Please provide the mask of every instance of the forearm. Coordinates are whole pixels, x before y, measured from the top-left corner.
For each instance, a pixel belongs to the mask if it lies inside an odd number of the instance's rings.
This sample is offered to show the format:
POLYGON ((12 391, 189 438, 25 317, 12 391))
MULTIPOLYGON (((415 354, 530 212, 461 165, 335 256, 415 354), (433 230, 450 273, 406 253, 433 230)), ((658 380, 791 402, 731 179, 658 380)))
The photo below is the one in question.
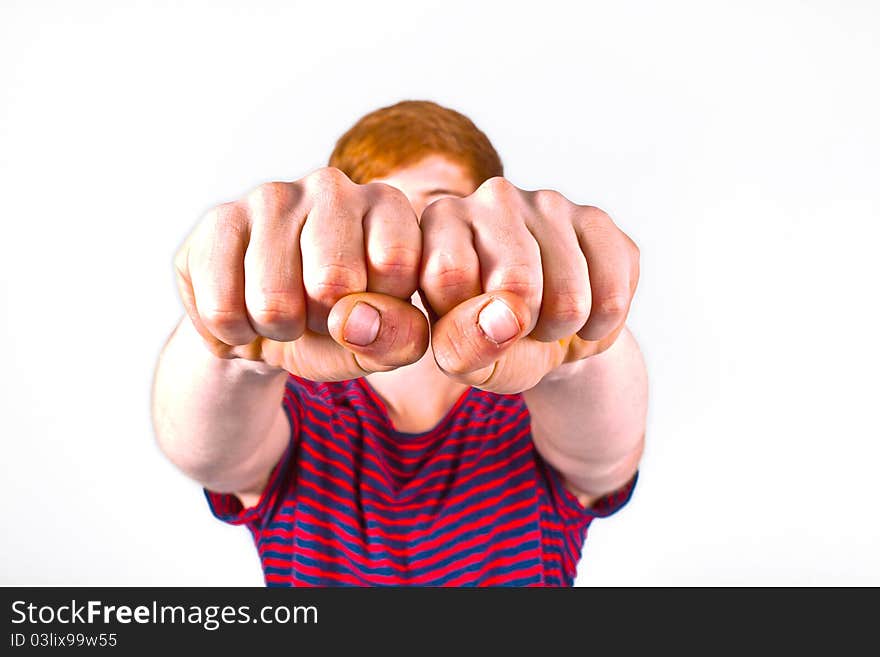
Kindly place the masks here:
POLYGON ((188 319, 184 318, 172 334, 161 354, 154 377, 152 415, 158 443, 169 459, 186 474, 212 490, 220 492, 247 492, 261 488, 268 473, 283 451, 289 438, 289 424, 281 406, 287 372, 260 363, 239 359, 220 359, 208 350, 188 319))
POLYGON ((589 497, 602 495, 621 487, 634 474, 643 449, 648 397, 645 365, 637 343, 628 330, 624 329, 612 346, 598 355, 561 366, 546 376, 538 385, 523 394, 532 418, 533 437, 537 448, 544 458, 560 472, 571 487, 589 497))

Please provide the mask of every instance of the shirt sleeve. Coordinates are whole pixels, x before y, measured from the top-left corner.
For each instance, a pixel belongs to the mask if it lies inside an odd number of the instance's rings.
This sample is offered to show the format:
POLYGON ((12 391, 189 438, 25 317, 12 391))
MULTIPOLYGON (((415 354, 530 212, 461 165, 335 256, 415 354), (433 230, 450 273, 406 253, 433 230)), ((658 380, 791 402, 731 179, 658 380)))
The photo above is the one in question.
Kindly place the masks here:
POLYGON ((283 499, 283 495, 289 484, 293 467, 294 454, 300 422, 301 407, 299 401, 297 388, 300 384, 293 377, 289 377, 286 383, 282 405, 290 425, 290 437, 287 446, 278 462, 273 468, 259 500, 254 506, 245 508, 237 496, 231 493, 220 493, 203 489, 210 509, 214 516, 224 522, 234 525, 246 525, 251 529, 264 527, 283 499))
POLYGON ((555 507, 562 518, 571 522, 590 522, 596 518, 603 518, 613 515, 623 508, 631 500, 638 478, 638 471, 632 476, 628 482, 618 489, 601 497, 588 507, 584 507, 574 494, 564 484, 562 478, 555 468, 541 459, 542 465, 549 483, 550 493, 555 507))

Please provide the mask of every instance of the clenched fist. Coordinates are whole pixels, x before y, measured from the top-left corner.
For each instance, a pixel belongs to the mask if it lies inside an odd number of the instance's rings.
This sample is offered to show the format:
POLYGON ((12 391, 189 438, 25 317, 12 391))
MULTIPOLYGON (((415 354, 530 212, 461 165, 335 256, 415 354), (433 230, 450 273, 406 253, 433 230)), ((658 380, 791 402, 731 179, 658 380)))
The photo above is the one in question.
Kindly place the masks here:
POLYGON ((558 365, 599 353, 611 345, 622 330, 639 276, 638 248, 600 209, 576 205, 557 192, 546 190, 530 192, 519 189, 503 178, 491 178, 466 198, 446 198, 435 201, 422 212, 423 262, 419 286, 436 319, 432 331, 432 348, 437 365, 447 374, 467 384, 500 393, 512 393, 530 389, 558 365))
POLYGON ((639 276, 638 248, 601 210, 572 203, 555 190, 523 191, 503 178, 490 178, 468 197, 438 199, 422 211, 421 224, 405 194, 386 183, 354 184, 339 170, 325 167, 296 182, 263 184, 241 201, 221 205, 207 214, 180 249, 175 260, 181 296, 192 323, 216 356, 255 359, 312 380, 343 380, 414 363, 427 351, 429 331, 425 316, 409 302, 417 288, 432 320, 431 341, 435 361, 442 371, 460 382, 496 392, 509 393, 530 389, 559 365, 599 353, 613 343, 623 327, 639 276))
POLYGON ((416 362, 428 346, 428 325, 423 313, 409 302, 418 284, 422 242, 417 217, 403 192, 382 183, 356 185, 337 169, 323 168, 293 183, 264 183, 242 200, 216 207, 203 218, 176 255, 175 265, 180 293, 190 321, 216 356, 255 359, 311 380, 343 380, 416 362))

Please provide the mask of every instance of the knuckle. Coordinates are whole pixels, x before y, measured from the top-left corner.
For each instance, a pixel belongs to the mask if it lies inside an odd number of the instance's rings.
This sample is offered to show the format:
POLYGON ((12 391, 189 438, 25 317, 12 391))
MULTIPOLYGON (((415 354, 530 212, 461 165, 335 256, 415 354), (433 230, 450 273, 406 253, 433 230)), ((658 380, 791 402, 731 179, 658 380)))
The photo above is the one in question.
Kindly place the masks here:
POLYGON ((601 208, 594 206, 583 206, 586 214, 591 217, 593 221, 605 223, 613 223, 609 214, 601 208))
POLYGON ((388 220, 392 220, 404 223, 409 222, 416 226, 418 221, 413 208, 407 196, 400 190, 386 183, 374 182, 361 186, 365 206, 370 213, 376 213, 388 220))
POLYGON ((227 335, 241 333, 245 328, 246 321, 243 311, 236 309, 230 309, 219 307, 209 307, 204 309, 199 309, 199 315, 204 324, 216 335, 227 335))
POLYGON ((294 323, 298 320, 298 315, 290 309, 276 306, 269 306, 265 307, 260 307, 250 310, 250 314, 256 324, 268 327, 282 327, 294 323))
POLYGON ((590 311, 590 305, 585 295, 573 292, 561 292, 548 299, 545 296, 542 314, 555 322, 566 324, 574 323, 583 324, 586 320, 590 311))
POLYGON ((445 289, 461 287, 476 279, 477 275, 477 269, 474 263, 463 262, 449 254, 435 254, 427 261, 422 278, 423 285, 435 289, 445 289))
POLYGON ((558 191, 552 190, 540 190, 534 193, 533 207, 535 211, 534 217, 539 223, 545 223, 553 227, 557 231, 562 228, 570 231, 570 226, 580 224, 582 220, 578 216, 581 208, 558 191))
POLYGON ((459 215, 463 214, 463 206, 464 202, 462 199, 451 197, 442 197, 430 203, 422 212, 420 221, 423 232, 429 230, 443 221, 445 217, 452 215, 459 215))
POLYGON ((491 198, 506 198, 516 194, 519 190, 508 180, 501 176, 495 176, 484 181, 480 186, 477 191, 479 195, 491 198))
POLYGON ((594 316, 598 316, 607 319, 615 319, 625 317, 629 303, 629 295, 622 293, 616 293, 610 295, 604 296, 593 303, 590 314, 594 316))
POLYGON ((511 280, 505 281, 496 286, 491 286, 491 289, 497 289, 507 291, 512 293, 523 299, 531 299, 539 295, 541 288, 532 282, 520 280, 511 280))
POLYGON ((302 180, 307 190, 320 196, 329 196, 334 197, 340 195, 346 185, 353 185, 346 175, 339 169, 335 167, 324 166, 311 173, 302 180))
POLYGON ((614 226, 612 219, 606 212, 594 206, 577 206, 576 218, 575 220, 583 229, 587 230, 606 229, 614 226))
POLYGON ((319 267, 313 280, 309 286, 310 296, 317 301, 334 303, 340 298, 348 294, 365 291, 366 282, 364 273, 350 266, 340 263, 326 263, 319 267))
POLYGON ((295 296, 289 290, 262 290, 249 299, 247 304, 249 314, 257 324, 269 326, 281 326, 295 322, 303 315, 303 308, 302 303, 298 303, 295 296))
POLYGON ((261 184, 250 192, 247 196, 247 205, 255 212, 266 215, 270 215, 277 211, 286 209, 290 207, 293 194, 293 184, 274 181, 261 184))
POLYGON ((360 213, 367 204, 367 200, 360 187, 352 182, 338 169, 331 167, 325 167, 312 173, 304 180, 304 191, 309 199, 313 215, 316 213, 328 220, 335 221, 349 221, 355 218, 360 219, 360 213))
POLYGON ((533 192, 531 197, 535 206, 541 214, 550 218, 558 217, 569 212, 573 209, 574 204, 570 201, 561 193, 555 190, 547 189, 542 189, 533 192))
POLYGON ((420 263, 421 254, 419 249, 403 245, 382 245, 371 250, 369 256, 371 266, 380 273, 397 274, 409 274, 417 270, 420 263))
POLYGON ((410 204, 405 194, 399 189, 389 184, 381 182, 371 182, 361 186, 366 194, 372 199, 374 203, 386 203, 403 208, 409 208, 410 204))
POLYGON ((487 291, 496 290, 505 290, 516 294, 522 298, 530 298, 540 294, 542 286, 542 277, 539 270, 537 273, 532 265, 520 263, 508 265, 493 274, 487 282, 487 291))

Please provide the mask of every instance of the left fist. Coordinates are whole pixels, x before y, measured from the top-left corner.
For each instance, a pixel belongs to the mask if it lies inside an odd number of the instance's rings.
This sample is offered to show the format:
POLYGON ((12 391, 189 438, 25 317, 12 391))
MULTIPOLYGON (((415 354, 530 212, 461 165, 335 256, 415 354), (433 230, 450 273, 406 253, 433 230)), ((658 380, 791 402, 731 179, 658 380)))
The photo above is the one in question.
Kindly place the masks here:
POLYGON ((431 342, 435 359, 441 370, 461 382, 498 393, 514 393, 532 388, 549 372, 564 363, 594 355, 609 347, 623 328, 639 276, 639 250, 601 209, 574 204, 553 190, 523 191, 499 176, 485 181, 473 194, 464 198, 442 198, 429 205, 422 214, 423 255, 419 286, 433 321, 431 342))

